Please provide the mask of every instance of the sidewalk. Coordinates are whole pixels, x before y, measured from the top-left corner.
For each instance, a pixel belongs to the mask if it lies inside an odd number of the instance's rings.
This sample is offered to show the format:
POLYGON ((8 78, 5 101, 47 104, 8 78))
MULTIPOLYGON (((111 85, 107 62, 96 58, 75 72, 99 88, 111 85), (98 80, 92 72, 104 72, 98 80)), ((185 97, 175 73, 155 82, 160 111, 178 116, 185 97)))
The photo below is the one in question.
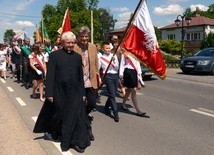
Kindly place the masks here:
POLYGON ((41 147, 37 141, 33 140, 34 138, 32 132, 27 127, 22 120, 20 116, 10 101, 8 97, 0 85, 0 100, 1 98, 0 105, 0 136, 1 134, 0 141, 0 149, 1 155, 30 155, 28 154, 35 155, 44 155, 46 154, 41 147))

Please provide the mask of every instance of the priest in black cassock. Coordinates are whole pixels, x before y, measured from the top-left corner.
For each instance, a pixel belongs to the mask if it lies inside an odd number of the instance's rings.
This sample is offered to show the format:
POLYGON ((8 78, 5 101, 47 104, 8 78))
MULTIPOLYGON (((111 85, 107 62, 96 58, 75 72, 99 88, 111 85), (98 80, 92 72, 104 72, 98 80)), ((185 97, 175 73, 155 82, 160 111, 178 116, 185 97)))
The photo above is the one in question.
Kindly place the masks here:
POLYGON ((82 59, 80 55, 73 51, 74 46, 76 38, 72 32, 65 32, 62 36, 62 42, 63 48, 57 51, 50 54, 49 61, 47 65, 46 90, 45 97, 46 95, 46 100, 41 110, 34 128, 34 133, 49 132, 53 137, 58 138, 61 142, 61 147, 62 151, 66 151, 72 148, 81 153, 83 153, 86 147, 90 145, 89 133, 87 129, 86 118, 87 117, 84 104, 85 94, 83 78, 82 63, 82 59))

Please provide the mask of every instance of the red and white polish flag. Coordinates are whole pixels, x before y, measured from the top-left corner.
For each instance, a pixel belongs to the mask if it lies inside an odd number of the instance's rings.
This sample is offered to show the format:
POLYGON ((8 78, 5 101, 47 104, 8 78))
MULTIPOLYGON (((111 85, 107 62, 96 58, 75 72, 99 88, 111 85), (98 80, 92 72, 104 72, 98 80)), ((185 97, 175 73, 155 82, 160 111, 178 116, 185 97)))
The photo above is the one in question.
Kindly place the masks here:
POLYGON ((154 29, 149 13, 147 6, 146 1, 144 0, 136 14, 135 18, 129 30, 127 35, 124 40, 122 44, 122 48, 129 54, 134 55, 138 60, 149 68, 158 76, 163 80, 166 76, 166 66, 160 50, 158 44, 154 29))

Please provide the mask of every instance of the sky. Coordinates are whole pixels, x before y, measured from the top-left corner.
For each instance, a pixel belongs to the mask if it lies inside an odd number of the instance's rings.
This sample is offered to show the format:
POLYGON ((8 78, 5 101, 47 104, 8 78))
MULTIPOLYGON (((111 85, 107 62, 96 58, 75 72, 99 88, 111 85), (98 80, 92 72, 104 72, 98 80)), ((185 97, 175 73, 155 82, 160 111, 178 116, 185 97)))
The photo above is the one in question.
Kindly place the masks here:
MULTIPOLYGON (((3 42, 3 38, 4 34, 7 29, 13 29, 17 33, 25 31, 28 37, 32 39, 33 33, 37 27, 35 26, 39 24, 41 17, 41 12, 45 4, 50 4, 55 6, 59 0, 1 0, 0 3, 0 43, 3 42)), ((177 16, 178 15, 183 13, 188 6, 191 10, 195 10, 196 7, 198 7, 202 10, 206 11, 209 5, 214 4, 213 0, 147 0, 148 9, 154 26, 160 27, 168 25, 173 23, 177 16)), ((133 13, 139 1, 140 0, 99 0, 98 7, 107 9, 113 16, 118 22, 115 25, 115 29, 123 27, 127 25, 131 13, 133 13)))

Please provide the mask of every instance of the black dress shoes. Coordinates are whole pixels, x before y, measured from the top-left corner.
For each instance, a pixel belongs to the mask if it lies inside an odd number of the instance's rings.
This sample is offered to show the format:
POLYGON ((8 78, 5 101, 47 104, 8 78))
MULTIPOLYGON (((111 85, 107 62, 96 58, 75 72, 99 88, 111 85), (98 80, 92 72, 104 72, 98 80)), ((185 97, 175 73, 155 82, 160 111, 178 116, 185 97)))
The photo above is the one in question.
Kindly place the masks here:
POLYGON ((136 113, 137 116, 146 118, 150 118, 151 117, 145 114, 147 113, 136 113))
POLYGON ((78 146, 73 146, 72 148, 78 152, 81 153, 85 152, 84 151, 84 149, 78 146))
POLYGON ((119 122, 119 118, 118 113, 114 113, 114 120, 115 122, 119 122))
POLYGON ((109 107, 104 107, 105 113, 107 115, 111 115, 111 109, 110 111, 109 107))
POLYGON ((90 122, 91 121, 92 122, 94 118, 92 115, 88 114, 88 118, 90 122))

